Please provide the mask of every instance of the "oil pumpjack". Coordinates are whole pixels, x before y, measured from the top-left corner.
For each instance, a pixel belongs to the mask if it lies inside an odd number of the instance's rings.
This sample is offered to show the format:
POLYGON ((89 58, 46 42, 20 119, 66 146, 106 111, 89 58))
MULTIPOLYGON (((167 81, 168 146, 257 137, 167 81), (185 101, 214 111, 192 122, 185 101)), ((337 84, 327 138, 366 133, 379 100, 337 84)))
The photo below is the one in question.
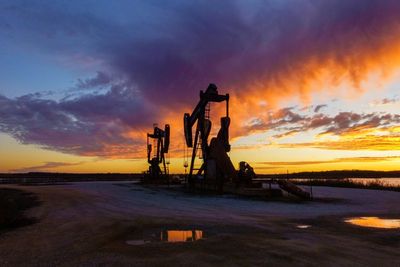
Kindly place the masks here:
POLYGON ((222 191, 224 182, 229 181, 236 181, 237 177, 237 173, 227 153, 230 151, 229 136, 229 127, 230 123, 229 112, 229 94, 222 95, 218 94, 217 86, 211 83, 205 91, 200 91, 200 100, 191 114, 187 113, 184 114, 184 131, 187 148, 193 148, 192 153, 188 178, 188 183, 192 187, 199 183, 207 189, 212 189, 222 191), (209 105, 212 101, 218 103, 225 102, 226 106, 226 116, 221 118, 221 127, 217 136, 211 139, 210 144, 208 141, 212 125, 209 115, 210 112, 209 105), (203 160, 199 168, 194 168, 197 153, 200 148, 201 152, 201 157, 203 160), (193 143, 193 137, 192 128, 196 123, 195 134, 193 143))
POLYGON ((166 124, 164 130, 160 129, 155 123, 153 133, 147 133, 147 158, 150 165, 147 173, 144 178, 144 182, 153 182, 168 181, 168 177, 169 171, 166 162, 165 156, 168 152, 170 140, 170 128, 169 124, 166 124), (162 164, 162 169, 160 168, 160 164, 162 164))
POLYGON ((191 114, 187 113, 184 114, 184 134, 187 147, 192 148, 192 152, 189 173, 187 177, 188 185, 193 189, 197 188, 216 191, 221 193, 226 192, 250 196, 281 196, 283 190, 300 198, 307 199, 311 198, 309 193, 303 190, 287 180, 270 181, 270 189, 262 188, 262 183, 253 181, 256 176, 252 167, 247 163, 243 161, 239 163, 239 171, 236 171, 227 153, 230 151, 229 136, 229 127, 230 123, 229 110, 229 94, 222 95, 218 93, 217 85, 210 83, 205 92, 200 91, 200 100, 191 114), (221 118, 221 127, 216 137, 213 137, 210 142, 208 141, 212 125, 210 118, 210 109, 209 104, 213 102, 221 103, 225 101, 226 107, 226 115, 221 118), (199 167, 195 169, 195 162, 198 151, 200 149, 202 161, 199 167), (277 184, 280 189, 275 189, 271 188, 271 183, 277 184), (196 123, 194 139, 192 129, 196 123))

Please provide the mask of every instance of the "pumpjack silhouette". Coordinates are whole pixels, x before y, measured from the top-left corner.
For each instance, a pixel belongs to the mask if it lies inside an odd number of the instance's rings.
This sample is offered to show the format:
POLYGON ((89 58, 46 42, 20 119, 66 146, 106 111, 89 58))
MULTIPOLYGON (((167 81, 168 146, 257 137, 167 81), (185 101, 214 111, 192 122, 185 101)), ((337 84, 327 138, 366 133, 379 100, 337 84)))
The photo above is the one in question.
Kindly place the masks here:
POLYGON ((147 133, 147 160, 150 165, 148 171, 144 177, 144 182, 153 183, 157 183, 161 182, 168 181, 169 171, 166 162, 166 155, 168 152, 170 141, 170 128, 169 124, 166 124, 164 130, 160 129, 157 125, 154 125, 153 133, 147 133))
MULTIPOLYGON (((186 185, 193 190, 200 190, 215 191, 219 193, 231 193, 248 196, 282 196, 282 190, 303 199, 311 199, 310 194, 287 180, 269 180, 269 188, 264 188, 263 182, 256 180, 256 174, 250 164, 244 161, 240 161, 238 172, 235 168, 228 154, 231 148, 229 141, 229 128, 231 120, 229 116, 229 94, 219 94, 216 84, 210 84, 205 91, 200 91, 200 99, 191 114, 185 113, 183 118, 184 126, 184 134, 186 146, 191 149, 190 167, 189 172, 186 177, 186 185), (225 103, 225 115, 220 118, 220 128, 216 136, 209 141, 212 125, 210 117, 210 103, 225 103), (271 183, 275 184, 280 188, 272 188, 271 183), (194 141, 193 138, 193 127, 194 129, 194 141)), ((166 155, 168 152, 170 141, 170 127, 167 123, 164 129, 160 129, 157 125, 153 125, 153 133, 147 133, 147 160, 150 165, 148 170, 143 179, 145 183, 163 184, 167 183, 170 184, 169 171, 166 161, 166 155)))
POLYGON ((194 109, 191 114, 185 113, 183 118, 184 124, 184 134, 187 147, 192 149, 189 172, 187 176, 187 183, 191 189, 198 189, 213 190, 221 193, 226 192, 247 195, 275 196, 282 195, 282 190, 289 192, 291 194, 304 199, 310 199, 310 194, 290 182, 286 180, 274 181, 269 181, 278 185, 280 189, 273 189, 270 184, 269 189, 262 188, 262 183, 255 181, 256 175, 253 168, 246 162, 242 160, 239 164, 239 171, 236 170, 228 154, 231 148, 229 141, 229 128, 230 124, 229 109, 229 94, 219 94, 216 84, 210 84, 205 91, 200 90, 200 100, 194 109), (209 143, 209 136, 211 131, 212 125, 210 118, 210 103, 225 103, 225 116, 220 118, 220 128, 216 137, 211 138, 209 143), (196 167, 196 159, 202 160, 196 167), (195 131, 193 141, 193 128, 196 124, 195 131))

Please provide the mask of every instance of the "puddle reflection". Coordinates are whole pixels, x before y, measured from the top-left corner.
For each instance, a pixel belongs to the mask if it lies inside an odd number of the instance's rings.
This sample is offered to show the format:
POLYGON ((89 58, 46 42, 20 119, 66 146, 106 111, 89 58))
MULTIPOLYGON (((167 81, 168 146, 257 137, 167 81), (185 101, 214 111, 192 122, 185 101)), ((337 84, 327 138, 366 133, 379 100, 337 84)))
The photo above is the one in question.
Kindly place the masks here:
POLYGON ((141 239, 137 239, 127 240, 125 244, 136 246, 143 245, 148 243, 163 242, 173 243, 180 242, 193 242, 204 238, 203 231, 201 230, 165 230, 160 232, 149 235, 141 239))
POLYGON ((350 218, 345 220, 345 222, 355 225, 365 227, 376 228, 391 229, 400 228, 400 219, 384 219, 377 217, 357 217, 353 218, 350 218))
POLYGON ((128 240, 127 239, 126 244, 131 245, 137 246, 138 245, 143 245, 147 243, 150 243, 150 241, 142 240, 128 240))
POLYGON ((169 230, 165 231, 161 231, 161 241, 172 242, 190 242, 198 240, 203 238, 203 231, 199 230, 169 230))
POLYGON ((311 227, 311 225, 297 225, 296 227, 300 229, 307 229, 311 227))

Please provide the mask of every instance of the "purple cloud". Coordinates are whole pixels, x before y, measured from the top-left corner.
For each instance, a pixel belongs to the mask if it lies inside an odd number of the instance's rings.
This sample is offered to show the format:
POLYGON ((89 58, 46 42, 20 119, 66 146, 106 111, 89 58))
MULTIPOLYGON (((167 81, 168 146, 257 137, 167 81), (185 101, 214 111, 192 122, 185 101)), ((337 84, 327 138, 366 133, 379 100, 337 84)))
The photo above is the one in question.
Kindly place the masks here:
POLYGON ((60 167, 64 167, 80 165, 82 163, 80 162, 75 163, 57 162, 45 162, 44 164, 33 166, 11 170, 12 172, 21 173, 31 172, 42 171, 47 171, 47 170, 56 168, 60 167))
MULTIPOLYGON (((246 2, 221 1, 163 2, 139 2, 127 3, 119 7, 119 13, 112 14, 112 8, 100 1, 90 8, 70 3, 53 2, 37 4, 15 1, 3 5, 4 21, 16 30, 7 30, 13 38, 24 40, 30 36, 29 46, 45 47, 49 54, 56 52, 67 57, 80 54, 100 60, 103 68, 123 76, 132 85, 136 86, 147 100, 161 104, 172 101, 177 103, 187 101, 196 96, 210 82, 216 82, 221 86, 240 93, 256 84, 262 83, 267 90, 274 90, 273 84, 281 85, 280 90, 297 90, 282 87, 285 80, 298 76, 299 85, 316 74, 313 68, 309 69, 305 62, 309 62, 311 58, 323 65, 332 62, 339 67, 331 70, 333 75, 343 69, 356 82, 362 79, 371 58, 380 57, 378 53, 390 37, 398 36, 400 1, 353 0, 349 1, 331 0, 327 1, 254 1, 250 4, 246 2), (306 74, 303 79, 299 74, 306 74)), ((297 88, 303 91, 307 88, 297 88)))
POLYGON ((156 117, 152 112, 152 108, 145 103, 140 97, 127 88, 115 86, 104 95, 86 95, 75 99, 58 101, 42 99, 29 95, 23 96, 13 100, 0 95, 0 131, 8 133, 24 144, 38 144, 44 148, 73 154, 102 156, 107 157, 117 156, 122 157, 133 157, 140 151, 139 147, 144 146, 144 139, 128 136, 127 133, 151 125, 156 117))
POLYGON ((383 128, 400 123, 400 115, 396 114, 383 113, 372 113, 362 114, 351 112, 341 112, 333 116, 323 114, 305 115, 296 113, 293 107, 285 108, 271 114, 264 120, 260 118, 254 119, 247 127, 247 132, 262 131, 277 131, 281 133, 273 135, 276 138, 280 138, 312 130, 319 130, 319 134, 330 134, 339 135, 356 131, 363 130, 383 128))
POLYGON ((111 78, 109 74, 99 71, 98 70, 96 76, 82 80, 83 79, 78 79, 78 82, 76 86, 77 89, 91 89, 100 87, 104 87, 110 85, 112 81, 112 76, 111 78))

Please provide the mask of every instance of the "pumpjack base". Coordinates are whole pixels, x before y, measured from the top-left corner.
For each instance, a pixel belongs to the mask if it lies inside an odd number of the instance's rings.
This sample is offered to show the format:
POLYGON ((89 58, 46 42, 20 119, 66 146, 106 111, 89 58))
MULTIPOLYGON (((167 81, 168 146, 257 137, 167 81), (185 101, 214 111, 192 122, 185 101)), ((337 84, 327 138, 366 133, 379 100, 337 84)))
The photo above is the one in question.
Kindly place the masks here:
POLYGON ((255 181, 247 184, 238 185, 237 183, 227 182, 222 183, 216 179, 208 179, 194 178, 186 183, 180 178, 175 180, 173 176, 163 176, 156 179, 152 178, 148 175, 144 175, 141 180, 140 184, 144 185, 161 186, 159 187, 167 186, 169 187, 173 185, 177 186, 181 186, 191 193, 201 193, 224 194, 230 194, 244 197, 262 199, 282 199, 291 196, 303 200, 312 200, 312 198, 308 192, 302 191, 302 189, 289 182, 285 181, 284 186, 282 181, 271 181, 264 184, 270 185, 264 188, 263 183, 255 181), (283 194, 284 191, 290 194, 283 194))
POLYGON ((182 184, 182 181, 179 179, 177 179, 170 175, 162 175, 161 177, 155 178, 147 174, 144 174, 144 176, 142 176, 140 180, 140 184, 159 185, 177 185, 182 184))
POLYGON ((140 183, 143 184, 160 184, 160 185, 164 184, 168 184, 169 182, 169 177, 162 176, 157 178, 152 177, 149 175, 146 174, 142 177, 141 178, 140 183))
POLYGON ((255 184, 244 186, 238 186, 231 182, 226 182, 222 184, 222 185, 215 180, 210 180, 196 179, 190 182, 190 187, 192 191, 205 192, 213 192, 221 194, 230 194, 247 197, 266 198, 275 198, 283 196, 282 190, 275 188, 262 188, 261 184, 255 184))

